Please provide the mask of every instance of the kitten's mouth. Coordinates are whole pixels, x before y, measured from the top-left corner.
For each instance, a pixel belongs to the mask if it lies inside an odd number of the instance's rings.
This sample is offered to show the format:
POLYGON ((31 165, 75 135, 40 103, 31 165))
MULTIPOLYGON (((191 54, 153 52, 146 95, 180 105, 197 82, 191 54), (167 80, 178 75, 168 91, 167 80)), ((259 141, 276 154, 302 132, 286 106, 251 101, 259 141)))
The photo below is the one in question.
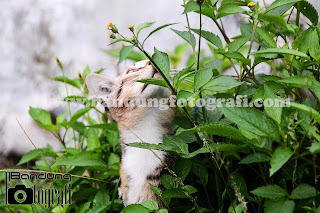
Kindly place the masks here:
POLYGON ((160 73, 161 72, 159 72, 156 70, 155 70, 153 75, 152 78, 161 78, 162 77, 160 73))

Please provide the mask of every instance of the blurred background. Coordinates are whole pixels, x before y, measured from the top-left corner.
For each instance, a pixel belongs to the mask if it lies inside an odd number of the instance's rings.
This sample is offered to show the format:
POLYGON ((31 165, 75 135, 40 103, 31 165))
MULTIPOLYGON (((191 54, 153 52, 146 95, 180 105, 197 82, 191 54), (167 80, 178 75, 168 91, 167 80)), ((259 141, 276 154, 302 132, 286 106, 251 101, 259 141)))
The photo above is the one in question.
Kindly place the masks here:
MULTIPOLYGON (((0 168, 7 168, 13 165, 21 155, 34 148, 24 132, 23 128, 38 149, 50 144, 55 148, 59 148, 59 142, 50 133, 38 127, 28 114, 29 106, 43 108, 51 112, 53 116, 62 112, 64 109, 56 100, 66 95, 64 85, 54 82, 51 78, 62 75, 55 58, 58 57, 64 66, 65 75, 71 78, 78 76, 79 71, 83 71, 88 64, 94 72, 104 67, 103 75, 114 77, 133 62, 125 61, 117 68, 117 60, 107 55, 104 50, 121 48, 121 44, 107 46, 112 40, 108 37, 109 33, 106 28, 109 22, 114 23, 122 34, 130 36, 129 25, 137 26, 142 23, 156 21, 155 27, 168 23, 180 22, 171 27, 180 30, 185 30, 186 21, 182 5, 184 0, 163 0, 159 1, 141 0, 130 1, 126 0, 113 1, 99 0, 86 1, 82 0, 69 1, 59 0, 0 0, 1 11, 0 16, 1 27, 0 32, 0 86, 2 93, 0 109, 0 168)), ((168 28, 153 35, 147 42, 145 46, 147 51, 152 53, 154 45, 160 50, 172 52, 177 44, 182 44, 183 40, 168 28)), ((240 31, 239 25, 242 21, 241 16, 227 16, 222 19, 229 38, 238 35, 240 31)), ((203 29, 212 31, 221 36, 213 21, 203 18, 203 29)), ((191 28, 199 28, 198 15, 189 15, 191 28)), ((320 11, 320 6, 318 0, 309 0, 320 11)), ((143 37, 151 30, 144 30, 139 36, 143 37)), ((270 4, 273 0, 265 0, 265 4, 270 4)), ((190 48, 188 54, 192 53, 190 48)))

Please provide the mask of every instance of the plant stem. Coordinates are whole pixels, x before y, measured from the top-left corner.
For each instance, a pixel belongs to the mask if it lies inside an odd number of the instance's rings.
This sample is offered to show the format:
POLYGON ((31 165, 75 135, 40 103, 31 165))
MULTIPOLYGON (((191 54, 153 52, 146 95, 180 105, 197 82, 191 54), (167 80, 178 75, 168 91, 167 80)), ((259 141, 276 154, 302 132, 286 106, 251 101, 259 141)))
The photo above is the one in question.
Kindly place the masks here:
MULTIPOLYGON (((192 36, 191 29, 189 21, 188 15, 186 12, 186 17, 188 30, 190 35, 191 46, 192 46, 193 52, 195 59, 196 62, 197 56, 196 58, 195 45, 193 42, 192 36)), ((185 5, 185 1, 183 1, 184 7, 185 5)))
POLYGON ((110 213, 112 213, 115 199, 118 189, 120 181, 119 179, 115 187, 113 192, 112 199, 110 207, 110 213))
POLYGON ((201 12, 202 8, 201 4, 199 5, 200 9, 200 25, 199 27, 200 31, 199 36, 198 49, 197 64, 197 70, 199 70, 200 64, 200 56, 201 44, 202 28, 202 16, 201 12))
POLYGON ((226 34, 226 33, 223 29, 219 24, 215 18, 212 18, 212 19, 218 28, 219 30, 222 34, 227 44, 231 43, 230 42, 230 40, 226 34))
MULTIPOLYGON (((62 65, 59 59, 57 57, 56 60, 62 72, 64 80, 65 87, 67 96, 69 96, 68 94, 68 90, 65 77, 64 70, 62 65)), ((72 116, 70 102, 68 102, 69 113, 70 119, 72 116)), ((73 128, 73 136, 75 139, 75 132, 73 128)), ((65 144, 65 136, 63 139, 63 143, 65 144)), ((66 132, 65 134, 67 133, 67 129, 66 128, 66 132)))
POLYGON ((296 25, 299 26, 300 26, 300 11, 301 3, 299 2, 297 2, 297 10, 296 21, 296 25))
MULTIPOLYGON (((199 5, 200 9, 200 15, 199 22, 200 20, 199 26, 200 24, 199 29, 200 30, 199 37, 198 48, 197 65, 197 72, 199 71, 200 65, 200 54, 201 46, 202 30, 202 6, 201 4, 199 5)), ((205 108, 206 107, 202 107, 201 109, 203 117, 204 122, 206 123, 208 122, 207 118, 207 114, 205 108)), ((203 99, 201 90, 199 94, 200 96, 201 101, 203 99)))

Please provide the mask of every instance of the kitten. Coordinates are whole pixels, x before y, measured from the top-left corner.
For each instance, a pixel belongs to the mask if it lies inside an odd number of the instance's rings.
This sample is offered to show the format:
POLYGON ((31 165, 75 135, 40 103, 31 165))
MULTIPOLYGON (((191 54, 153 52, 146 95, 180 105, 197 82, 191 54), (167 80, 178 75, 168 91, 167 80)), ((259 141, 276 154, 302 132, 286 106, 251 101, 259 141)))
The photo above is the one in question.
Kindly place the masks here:
POLYGON ((141 61, 130 67, 121 75, 115 79, 110 79, 101 75, 95 74, 89 74, 86 78, 86 82, 89 92, 100 102, 106 106, 106 111, 118 125, 122 146, 122 153, 120 173, 122 193, 125 206, 136 203, 140 203, 146 200, 155 200, 161 208, 164 205, 151 188, 149 184, 150 183, 161 188, 161 181, 160 176, 164 168, 162 161, 172 165, 172 156, 163 151, 143 149, 127 146, 126 144, 137 142, 144 142, 156 144, 161 143, 164 135, 165 134, 173 135, 173 123, 175 107, 168 107, 164 110, 159 107, 136 106, 130 107, 123 106, 124 103, 130 103, 131 98, 150 99, 152 98, 158 100, 169 97, 171 93, 169 89, 164 87, 136 82, 136 80, 150 78, 161 78, 161 74, 155 70, 150 61, 141 61), (105 105, 105 103, 110 103, 111 100, 115 100, 119 104, 115 106, 105 105))

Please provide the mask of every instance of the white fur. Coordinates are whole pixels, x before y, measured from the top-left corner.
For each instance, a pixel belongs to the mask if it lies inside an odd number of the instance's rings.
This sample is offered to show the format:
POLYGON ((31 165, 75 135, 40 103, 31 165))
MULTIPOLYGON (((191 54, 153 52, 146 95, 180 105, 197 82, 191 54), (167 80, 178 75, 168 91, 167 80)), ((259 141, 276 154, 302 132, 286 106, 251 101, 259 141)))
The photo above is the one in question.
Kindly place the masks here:
MULTIPOLYGON (((139 196, 142 188, 145 183, 146 177, 154 172, 157 167, 161 164, 161 160, 164 160, 165 152, 156 150, 151 151, 151 150, 132 147, 127 146, 125 154, 122 159, 122 167, 127 173, 130 179, 128 185, 130 189, 128 192, 128 199, 126 205, 139 202, 139 196)), ((148 114, 134 129, 128 130, 121 130, 122 139, 125 144, 136 142, 145 142, 155 144, 161 143, 163 136, 159 127, 159 121, 161 113, 158 108, 151 108, 148 110, 148 114)))

